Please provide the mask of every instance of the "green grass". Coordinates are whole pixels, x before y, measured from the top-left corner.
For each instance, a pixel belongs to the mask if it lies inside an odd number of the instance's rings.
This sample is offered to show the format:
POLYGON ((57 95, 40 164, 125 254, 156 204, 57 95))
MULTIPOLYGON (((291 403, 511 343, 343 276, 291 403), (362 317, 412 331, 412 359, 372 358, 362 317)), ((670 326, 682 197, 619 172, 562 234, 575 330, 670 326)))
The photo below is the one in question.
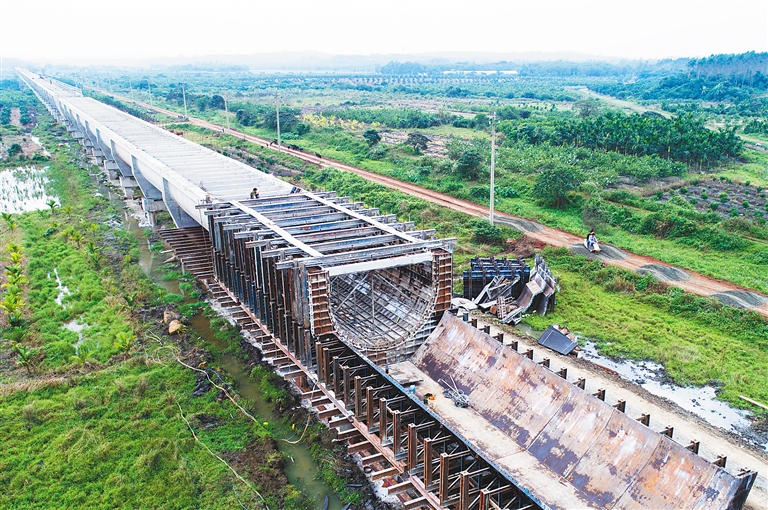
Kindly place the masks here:
MULTIPOLYGON (((663 364, 677 383, 683 385, 703 385, 710 381, 721 381, 723 385, 721 398, 738 407, 746 407, 737 395, 744 394, 761 401, 768 399, 768 386, 762 384, 768 375, 768 321, 755 313, 724 306, 712 300, 685 293, 676 288, 667 291, 656 286, 650 276, 643 277, 611 266, 606 267, 564 250, 547 249, 543 254, 562 284, 555 313, 544 317, 532 316, 527 320, 535 327, 543 329, 553 323, 567 324, 570 329, 595 340, 602 354, 622 356, 632 359, 651 359, 663 364), (632 292, 625 294, 605 289, 617 287, 621 279, 629 281, 632 292)), ((310 183, 352 194, 353 198, 366 201, 383 200, 384 194, 391 197, 389 204, 406 204, 400 211, 422 208, 422 223, 437 228, 440 235, 457 237, 460 243, 454 253, 455 271, 460 271, 472 256, 494 253, 489 247, 475 244, 467 226, 469 216, 425 203, 397 192, 388 191, 351 174, 331 171, 314 171, 304 177, 310 183), (317 178, 325 173, 326 178, 317 178)), ((391 212, 399 211, 396 205, 391 212)))
MULTIPOLYGON (((198 427, 196 431, 202 442, 217 451, 241 450, 251 438, 267 437, 265 430, 241 417, 230 418, 231 407, 214 402, 214 392, 198 398, 188 396, 194 386, 194 374, 175 364, 120 363, 111 369, 97 372, 62 384, 33 391, 19 391, 0 397, 0 430, 6 446, 0 453, 0 507, 11 508, 193 508, 232 508, 238 505, 231 472, 196 443, 180 416, 178 402, 188 419, 203 414, 215 417, 222 424, 210 429, 198 427)), ((238 481, 238 496, 253 504, 258 498, 238 481)))
MULTIPOLYGON (((228 400, 216 403, 214 390, 201 397, 191 397, 197 375, 165 356, 174 344, 146 334, 133 311, 177 299, 151 284, 138 264, 138 241, 129 232, 104 225, 118 213, 103 197, 97 197, 86 171, 70 161, 72 154, 56 145, 66 133, 52 128, 50 118, 44 117, 36 133, 53 154, 48 171, 49 193, 59 197, 62 206, 53 214, 32 212, 16 215, 19 225, 12 233, 3 227, 0 233, 0 249, 11 241, 24 246, 22 265, 29 282, 25 287, 25 346, 37 349, 33 376, 15 365, 5 316, 0 321, 3 342, 0 346, 0 432, 5 446, 0 453, 0 508, 210 508, 261 507, 261 499, 252 489, 262 492, 270 508, 307 508, 305 498, 295 486, 272 483, 283 474, 268 457, 251 471, 242 467, 241 474, 254 480, 247 485, 235 479, 230 470, 198 444, 181 416, 179 404, 201 441, 219 455, 241 451, 247 446, 258 452, 273 432, 241 415, 228 400), (62 327, 72 319, 86 325, 78 358, 73 357, 78 335, 62 327), (63 296, 63 307, 55 302, 58 293, 54 268, 72 294, 63 296), (120 333, 139 336, 125 348, 114 345, 120 333), (81 232, 79 242, 64 232, 81 232), (102 256, 95 261, 90 255, 94 249, 102 256)), ((232 344, 233 327, 223 331, 216 331, 232 344)), ((6 264, 7 252, 0 250, 0 262, 6 264)))
POLYGON ((558 276, 561 288, 554 313, 543 317, 531 316, 525 320, 534 328, 543 329, 554 323, 567 325, 571 331, 595 341, 601 354, 637 360, 651 360, 662 364, 677 384, 699 386, 712 382, 720 386, 719 398, 737 407, 748 407, 737 395, 746 395, 760 402, 768 399, 768 321, 756 313, 725 306, 714 300, 688 294, 675 287, 668 288, 655 284, 650 276, 643 277, 571 254, 564 250, 546 249, 543 254, 553 272, 558 276))
MULTIPOLYGON (((563 323, 583 335, 597 340, 602 353, 637 359, 651 359, 662 363, 677 383, 699 385, 714 381, 721 386, 720 397, 739 408, 747 405, 736 396, 743 394, 762 401, 768 400, 766 342, 768 335, 765 319, 753 313, 726 307, 714 301, 684 293, 678 289, 666 290, 657 288, 646 278, 595 263, 588 265, 586 259, 559 251, 548 250, 545 255, 562 283, 556 313, 544 318, 532 317, 528 319, 535 328, 555 322, 563 323), (627 287, 626 293, 613 290, 627 287), (636 291, 641 287, 653 290, 636 291)), ((436 227, 440 236, 453 236, 459 239, 454 259, 460 264, 473 255, 490 253, 488 248, 472 243, 467 216, 422 202, 345 173, 311 170, 304 175, 305 185, 331 189, 397 214, 403 219, 416 219, 421 226, 436 227)), ((733 280, 754 288, 763 288, 765 275, 759 264, 748 264, 743 253, 708 252, 703 256, 701 250, 678 243, 630 234, 616 229, 608 229, 600 238, 640 253, 648 253, 670 263, 733 280)), ((547 209, 536 204, 524 196, 500 201, 500 209, 541 220, 550 225, 583 234, 586 230, 578 203, 562 210, 547 209)), ((370 161, 344 150, 330 149, 327 135, 314 135, 294 143, 350 163, 401 178, 404 165, 414 164, 419 158, 402 155, 401 163, 370 161)), ((725 170, 733 177, 758 183, 764 169, 765 156, 748 153, 747 162, 725 170)), ((525 191, 531 179, 525 173, 501 172, 501 179, 525 191)), ((451 185, 452 178, 438 175, 420 184, 444 191, 451 185)), ((535 149, 530 155, 556 164, 560 157, 560 150, 535 149)), ((757 253, 760 246, 749 248, 757 253)), ((460 194, 463 187, 452 191, 460 194)))
POLYGON ((744 163, 732 163, 727 166, 724 173, 732 179, 743 182, 749 181, 754 185, 760 185, 764 187, 768 187, 768 153, 766 153, 750 150, 746 150, 744 156, 744 163))

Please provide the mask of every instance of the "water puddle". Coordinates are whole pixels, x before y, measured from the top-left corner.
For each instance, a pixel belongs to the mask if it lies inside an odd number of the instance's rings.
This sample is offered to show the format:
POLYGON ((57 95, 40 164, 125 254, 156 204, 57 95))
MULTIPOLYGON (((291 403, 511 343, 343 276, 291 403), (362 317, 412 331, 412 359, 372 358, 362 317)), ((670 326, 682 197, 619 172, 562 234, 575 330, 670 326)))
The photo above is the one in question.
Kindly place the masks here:
POLYGON ((39 138, 33 135, 30 135, 31 140, 37 145, 41 148, 42 154, 47 157, 51 157, 51 155, 45 148, 41 142, 39 138))
POLYGON ((618 372, 621 377, 640 385, 652 394, 669 399, 684 409, 697 415, 714 426, 740 434, 750 426, 747 412, 731 408, 727 403, 716 400, 716 390, 713 386, 695 387, 682 387, 664 382, 665 372, 662 365, 649 361, 634 362, 630 361, 618 362, 606 357, 599 355, 593 342, 587 341, 581 346, 583 357, 618 372))
MULTIPOLYGON (((654 395, 668 399, 684 409, 697 415, 712 425, 738 434, 748 440, 752 435, 746 432, 750 429, 749 412, 732 408, 726 403, 716 399, 716 388, 711 386, 697 387, 683 387, 666 382, 668 378, 663 366, 651 361, 617 361, 599 354, 594 342, 579 337, 581 352, 579 356, 617 372, 623 379, 636 383, 654 395)), ((543 332, 536 330, 521 322, 515 329, 537 340, 543 332)))
POLYGON ((86 324, 81 324, 77 322, 77 319, 74 319, 69 322, 63 325, 62 327, 70 331, 74 332, 78 334, 78 338, 77 342, 73 345, 75 349, 75 355, 78 356, 79 354, 79 347, 83 342, 83 337, 82 330, 90 326, 86 324))
MULTIPOLYGON (((118 208, 124 211, 122 217, 112 223, 111 227, 124 229, 134 234, 139 242, 140 258, 138 262, 145 274, 156 284, 171 293, 180 294, 180 288, 178 280, 163 280, 159 270, 163 263, 171 255, 152 251, 145 235, 146 228, 150 227, 148 219, 136 204, 125 200, 103 183, 99 183, 99 192, 118 208)), ((317 477, 318 469, 308 448, 303 443, 291 444, 277 439, 277 448, 288 457, 284 471, 290 482, 296 486, 312 500, 315 508, 324 508, 325 497, 328 497, 328 510, 341 510, 343 506, 340 500, 330 487, 317 477)), ((272 423, 277 423, 282 420, 275 414, 271 404, 263 400, 258 384, 247 373, 241 360, 232 354, 222 354, 219 362, 231 377, 238 393, 252 403, 252 409, 259 418, 272 423)), ((199 314, 191 320, 191 326, 205 341, 222 350, 228 349, 228 345, 216 338, 210 327, 209 319, 199 314)), ((296 437, 284 438, 294 442, 302 432, 298 431, 296 437)), ((212 307, 216 309, 216 302, 211 302, 212 307)))
MULTIPOLYGON (((62 281, 58 273, 57 268, 54 268, 54 272, 56 283, 57 283, 58 293, 57 297, 55 298, 55 302, 64 309, 66 309, 66 305, 62 303, 65 296, 71 295, 71 291, 69 290, 67 286, 63 285, 62 281)), ((48 273, 48 278, 51 279, 51 275, 52 274, 48 273)))
MULTIPOLYGON (((323 481, 315 478, 317 468, 307 447, 301 443, 292 444, 287 441, 296 441, 302 432, 298 430, 295 437, 287 437, 285 442, 279 439, 275 442, 279 450, 288 457, 284 471, 290 482, 300 488, 313 502, 316 508, 323 508, 324 500, 327 495, 329 503, 329 510, 339 510, 343 507, 341 501, 323 481)), ((236 391, 251 403, 251 410, 264 421, 279 423, 282 419, 274 412, 273 405, 263 400, 257 384, 244 369, 242 361, 236 356, 232 354, 222 354, 219 361, 224 370, 232 377, 236 391)), ((205 316, 199 315, 191 319, 191 325, 198 334, 206 341, 220 349, 225 350, 228 345, 215 337, 214 333, 210 328, 209 320, 205 316)))
POLYGON ((39 168, 33 167, 21 167, 0 171, 0 211, 13 214, 31 211, 47 209, 49 200, 53 200, 58 204, 58 199, 46 193, 45 186, 49 182, 46 176, 47 167, 39 168))
MULTIPOLYGON (((138 262, 144 273, 157 285, 161 287, 167 292, 175 294, 181 294, 180 287, 178 280, 163 280, 160 269, 169 255, 153 252, 145 232, 151 226, 145 214, 130 201, 124 200, 122 196, 115 193, 104 183, 98 183, 99 194, 107 198, 116 208, 124 211, 122 217, 108 222, 109 226, 116 229, 125 229, 136 237, 140 254, 138 262)), ((98 179, 97 175, 92 175, 94 182, 98 179)))

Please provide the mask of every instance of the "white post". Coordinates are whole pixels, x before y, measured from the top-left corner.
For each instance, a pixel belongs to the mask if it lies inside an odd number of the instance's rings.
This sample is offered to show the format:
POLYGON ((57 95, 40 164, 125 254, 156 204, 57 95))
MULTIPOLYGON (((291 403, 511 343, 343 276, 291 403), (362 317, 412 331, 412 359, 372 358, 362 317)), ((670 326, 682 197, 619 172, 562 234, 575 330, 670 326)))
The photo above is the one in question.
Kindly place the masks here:
POLYGON ((279 107, 278 100, 278 92, 276 92, 276 119, 277 135, 277 139, 278 151, 280 154, 281 150, 280 129, 279 107))
POLYGON ((491 133, 492 137, 491 144, 491 160, 490 183, 490 212, 489 219, 491 224, 494 225, 494 209, 495 187, 495 111, 491 118, 491 133))
POLYGON ((186 98, 185 93, 185 89, 183 85, 182 86, 183 99, 184 103, 185 119, 186 120, 188 119, 187 108, 186 98))
POLYGON ((228 102, 225 94, 224 100, 225 102, 225 110, 226 114, 227 130, 228 134, 231 134, 228 109, 228 102))

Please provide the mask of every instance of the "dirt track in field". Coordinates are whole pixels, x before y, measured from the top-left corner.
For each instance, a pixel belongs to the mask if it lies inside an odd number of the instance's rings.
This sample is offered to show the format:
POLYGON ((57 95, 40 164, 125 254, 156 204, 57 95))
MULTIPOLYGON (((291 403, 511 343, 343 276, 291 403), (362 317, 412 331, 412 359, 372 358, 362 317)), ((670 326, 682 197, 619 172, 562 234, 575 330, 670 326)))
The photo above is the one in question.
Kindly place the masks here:
MULTIPOLYGON (((402 192, 469 215, 479 217, 489 217, 489 208, 386 176, 333 160, 321 157, 313 153, 283 147, 281 151, 311 163, 324 167, 331 167, 354 173, 371 181, 402 192)), ((746 291, 753 295, 756 299, 745 302, 753 310, 768 318, 768 297, 724 280, 720 280, 686 270, 690 276, 687 280, 667 281, 668 284, 677 286, 689 292, 702 296, 709 296, 736 291, 746 291), (751 307, 751 302, 764 300, 763 304, 751 307)), ((496 211, 495 216, 499 222, 509 225, 522 231, 531 239, 551 246, 568 248, 578 252, 582 250, 583 239, 576 235, 543 225, 531 220, 496 211)), ((656 267, 670 265, 656 259, 628 252, 609 246, 604 246, 604 253, 597 256, 603 262, 633 271, 648 265, 656 267), (615 256, 618 251, 626 256, 615 256)), ((267 148, 278 149, 271 140, 231 130, 227 133, 267 148)), ((188 123, 218 132, 226 127, 195 118, 188 118, 188 123)), ((116 95, 121 100, 135 103, 173 117, 179 117, 178 113, 116 95)), ((734 301, 725 299, 729 304, 734 301)))

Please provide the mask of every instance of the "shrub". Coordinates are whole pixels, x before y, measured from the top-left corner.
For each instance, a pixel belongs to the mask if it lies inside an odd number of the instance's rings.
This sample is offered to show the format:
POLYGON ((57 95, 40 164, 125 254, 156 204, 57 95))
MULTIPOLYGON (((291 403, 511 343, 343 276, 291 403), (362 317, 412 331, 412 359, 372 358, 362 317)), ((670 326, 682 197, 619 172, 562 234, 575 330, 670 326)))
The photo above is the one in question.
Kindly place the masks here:
POLYGON ((636 291, 635 283, 622 275, 617 275, 606 284, 605 285, 605 289, 609 291, 625 293, 631 293, 636 291))
POLYGON ((745 208, 749 208, 750 206, 749 202, 747 200, 743 200, 742 202, 742 206, 745 208))
POLYGON ((719 207, 719 204, 716 202, 710 202, 708 208, 713 211, 717 211, 719 207))
POLYGON ((723 192, 721 192, 718 196, 718 198, 721 203, 725 203, 728 202, 728 197, 727 193, 723 192))
POLYGON ((385 158, 389 148, 382 144, 376 144, 369 149, 366 154, 366 157, 373 160, 381 160, 385 158))
POLYGON ((506 238, 501 228, 492 224, 488 220, 482 219, 476 222, 473 230, 473 234, 476 241, 484 244, 499 245, 505 244, 506 238))
POLYGON ((569 192, 578 188, 583 180, 583 176, 580 171, 571 167, 560 167, 553 169, 545 169, 537 176, 533 191, 534 195, 545 204, 556 207, 562 207, 567 202, 567 196, 569 192))

